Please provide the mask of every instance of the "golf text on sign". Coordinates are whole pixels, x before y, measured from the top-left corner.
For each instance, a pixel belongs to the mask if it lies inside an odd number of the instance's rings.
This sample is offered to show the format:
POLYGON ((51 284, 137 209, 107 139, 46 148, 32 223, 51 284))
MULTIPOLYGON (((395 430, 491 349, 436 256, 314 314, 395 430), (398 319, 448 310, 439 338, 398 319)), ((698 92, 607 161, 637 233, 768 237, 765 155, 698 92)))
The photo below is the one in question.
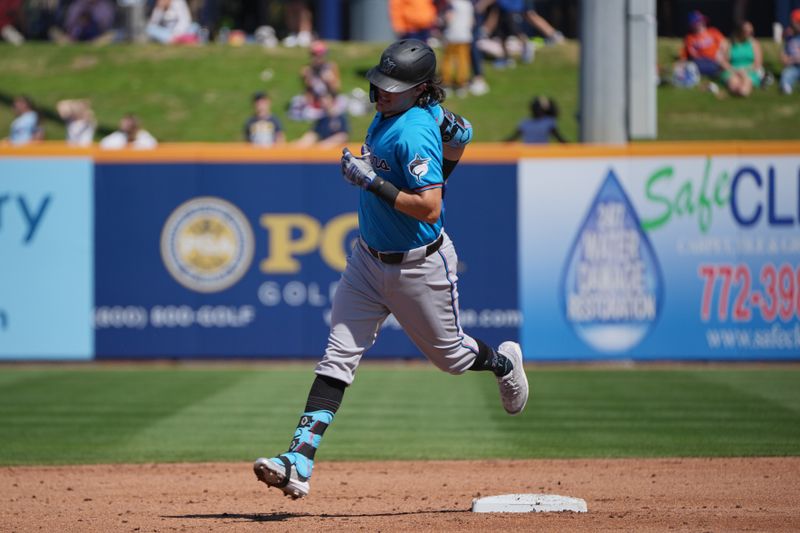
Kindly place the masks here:
MULTIPOLYGON (((342 183, 339 164, 292 163, 222 164, 210 163, 109 163, 96 165, 96 304, 94 316, 97 356, 104 357, 304 356, 320 353, 328 337, 331 302, 348 257, 358 237, 358 220, 353 208, 356 190, 342 183)), ((470 320, 489 343, 517 337, 521 319, 516 304, 517 263, 514 259, 498 265, 484 261, 484 251, 494 246, 514 251, 516 239, 516 213, 507 209, 488 221, 475 218, 474 193, 485 178, 486 166, 459 168, 459 190, 448 191, 448 200, 464 208, 448 214, 448 228, 470 235, 470 245, 460 250, 460 259, 470 272, 463 282, 472 282, 470 307, 463 308, 463 321, 470 320), (504 282, 485 286, 482 281, 496 276, 504 282)), ((419 352, 391 318, 385 320, 386 331, 369 354, 373 356, 419 356, 419 352)), ((514 205, 516 165, 489 165, 497 182, 492 189, 493 201, 514 205)))

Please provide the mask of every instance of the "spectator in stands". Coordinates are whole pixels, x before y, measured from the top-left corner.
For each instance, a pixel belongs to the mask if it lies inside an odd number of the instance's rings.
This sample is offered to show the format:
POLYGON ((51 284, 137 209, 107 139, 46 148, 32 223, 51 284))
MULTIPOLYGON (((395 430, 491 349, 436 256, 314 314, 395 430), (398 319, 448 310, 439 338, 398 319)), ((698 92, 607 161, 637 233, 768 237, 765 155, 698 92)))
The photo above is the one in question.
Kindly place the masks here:
POLYGON ((288 35, 283 41, 284 46, 291 47, 297 46, 306 47, 310 46, 312 39, 313 16, 306 0, 284 0, 285 7, 286 23, 288 31, 288 35))
POLYGON ((65 122, 66 126, 66 143, 73 146, 90 146, 93 141, 97 123, 94 113, 91 108, 90 100, 82 99, 77 100, 62 100, 57 103, 56 108, 59 115, 65 122))
MULTIPOLYGON (((341 86, 341 80, 338 64, 328 59, 328 49, 324 41, 314 41, 310 47, 310 63, 301 69, 301 77, 304 89, 303 94, 294 96, 290 102, 289 117, 293 120, 316 120, 323 116, 324 112, 321 103, 322 97, 339 94, 341 86)), ((337 98, 337 103, 343 105, 337 98)))
POLYGON ((271 100, 268 94, 264 92, 256 92, 253 96, 253 103, 254 113, 246 122, 244 126, 244 134, 246 141, 254 145, 262 147, 268 147, 285 142, 285 136, 280 121, 271 113, 271 100))
POLYGON ((564 37, 562 33, 554 28, 547 20, 536 11, 535 6, 535 0, 525 0, 525 20, 537 31, 544 37, 546 45, 556 45, 564 42, 564 37))
POLYGON ((787 94, 792 94, 794 85, 800 80, 800 9, 796 9, 791 12, 791 25, 786 31, 784 35, 784 45, 781 54, 781 59, 784 66, 781 74, 780 87, 782 93, 787 94))
POLYGON ((15 98, 13 104, 16 118, 11 122, 8 143, 15 145, 24 145, 32 142, 44 140, 44 131, 38 114, 34 109, 32 102, 28 97, 23 95, 15 98))
POLYGON ((303 136, 295 142, 295 146, 303 147, 314 146, 322 148, 337 148, 348 141, 349 133, 349 127, 347 116, 342 112, 341 107, 337 105, 335 95, 326 95, 321 98, 322 107, 324 111, 324 115, 316 121, 312 129, 303 134, 303 136))
POLYGON ((118 130, 103 138, 100 142, 100 147, 104 149, 120 149, 124 148, 143 149, 151 149, 156 147, 158 143, 156 139, 148 132, 142 128, 139 119, 134 114, 128 113, 121 118, 118 130))
POLYGON ((146 28, 146 33, 151 40, 164 44, 189 44, 198 42, 198 26, 193 23, 191 13, 185 0, 157 0, 146 28))
POLYGON ((25 39, 20 30, 22 29, 22 0, 0 0, 0 36, 4 40, 14 45, 20 45, 24 43, 25 39))
POLYGON ((444 39, 445 43, 444 56, 442 62, 442 80, 445 87, 454 88, 458 96, 464 96, 467 91, 467 84, 470 73, 470 49, 472 41, 472 31, 475 20, 473 3, 469 0, 449 0, 445 18, 444 39))
POLYGON ((725 55, 725 60, 721 63, 724 69, 720 74, 721 81, 726 84, 728 91, 735 96, 747 96, 751 93, 754 86, 759 88, 763 76, 762 59, 762 53, 760 45, 753 37, 753 25, 747 21, 738 22, 730 43, 724 43, 722 49, 725 55))
POLYGON ((115 18, 115 4, 110 0, 76 0, 67 6, 63 22, 63 30, 56 26, 50 28, 49 35, 54 42, 60 43, 85 42, 110 42, 114 40, 113 26, 115 18))
POLYGON ((479 96, 489 92, 489 87, 483 75, 483 70, 482 53, 478 47, 478 40, 482 38, 482 32, 484 15, 483 4, 484 0, 472 0, 474 8, 474 21, 470 49, 472 74, 469 89, 472 94, 479 96))
POLYGON ((531 117, 521 121, 513 134, 506 139, 506 141, 516 141, 521 138, 522 142, 528 144, 545 144, 549 143, 551 137, 555 139, 560 143, 566 143, 567 141, 560 132, 557 126, 558 110, 557 103, 553 100, 544 96, 536 96, 531 102, 530 107, 531 117))
POLYGON ((724 67, 722 58, 720 56, 720 50, 726 41, 723 35, 715 28, 707 26, 708 19, 700 11, 692 11, 689 15, 689 32, 685 37, 680 56, 682 60, 695 62, 701 74, 710 77, 715 77, 720 74, 724 67))
POLYGON ((389 12, 392 28, 399 39, 416 39, 427 41, 431 35, 431 31, 437 20, 437 10, 433 0, 389 0, 389 12))
POLYGON ((516 37, 521 45, 521 51, 520 56, 524 63, 532 63, 534 56, 534 47, 528 36, 522 29, 523 16, 526 10, 525 0, 484 0, 483 7, 487 10, 485 28, 487 35, 496 35, 503 55, 497 59, 494 64, 496 68, 503 68, 515 66, 508 48, 509 37, 516 37))

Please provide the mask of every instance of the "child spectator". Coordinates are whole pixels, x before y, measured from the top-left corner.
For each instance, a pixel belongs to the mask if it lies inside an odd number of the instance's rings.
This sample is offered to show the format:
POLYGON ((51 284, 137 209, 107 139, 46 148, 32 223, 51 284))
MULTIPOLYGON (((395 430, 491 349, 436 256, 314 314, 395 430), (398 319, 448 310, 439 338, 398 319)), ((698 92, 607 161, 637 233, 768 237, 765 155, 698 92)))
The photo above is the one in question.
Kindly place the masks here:
POLYGON ((64 100, 60 101, 56 104, 56 108, 59 115, 65 122, 66 126, 66 143, 73 146, 90 146, 93 141, 97 123, 89 100, 83 100, 64 100))
POLYGON ((175 43, 179 44, 194 43, 198 42, 198 28, 192 21, 191 13, 185 0, 158 0, 151 14, 146 30, 147 35, 154 41, 164 44, 175 43))
POLYGON ((785 94, 791 94, 793 91, 793 87, 800 79, 800 9, 796 9, 791 12, 791 26, 786 30, 781 58, 784 67, 781 74, 780 89, 785 94))
POLYGON ((156 147, 158 143, 156 139, 148 132, 142 128, 138 119, 135 115, 128 113, 121 118, 118 130, 103 138, 100 142, 100 147, 104 149, 120 149, 124 148, 143 149, 151 149, 156 147))
POLYGON ((689 31, 684 40, 684 44, 681 50, 680 56, 682 60, 695 62, 701 74, 710 77, 717 76, 723 68, 720 62, 719 52, 725 41, 724 36, 715 28, 706 26, 708 19, 699 11, 692 11, 689 15, 689 31))
POLYGON ((445 15, 445 22, 444 37, 445 43, 444 56, 442 62, 442 82, 447 87, 455 87, 457 95, 462 96, 466 93, 470 70, 470 49, 472 41, 472 31, 475 20, 473 3, 469 0, 450 0, 448 9, 445 15))
POLYGON ((324 115, 317 120, 311 130, 304 133, 302 137, 295 142, 295 146, 302 147, 306 147, 314 145, 321 148, 327 148, 338 147, 347 142, 349 135, 349 124, 346 115, 341 111, 341 107, 337 104, 335 95, 327 95, 321 98, 321 103, 324 115))
POLYGON ((39 115, 34 109, 31 100, 26 96, 19 96, 14 99, 13 105, 16 117, 12 122, 10 126, 10 132, 8 140, 12 145, 24 145, 36 141, 41 141, 44 137, 44 132, 40 122, 39 115))
POLYGON ((555 138, 558 142, 563 143, 567 142, 558 129, 557 125, 558 109, 556 102, 544 96, 536 96, 530 103, 531 118, 525 119, 520 122, 515 132, 505 140, 508 141, 516 141, 521 138, 523 143, 530 144, 547 144, 551 137, 555 138))
POLYGON ((253 97, 254 114, 246 121, 244 128, 244 135, 246 140, 251 144, 262 147, 268 147, 285 142, 285 136, 280 121, 271 114, 271 100, 267 93, 263 92, 256 92, 253 97))
POLYGON ((727 59, 723 63, 723 70, 720 75, 721 82, 725 83, 730 93, 735 96, 747 96, 751 93, 754 86, 759 87, 763 76, 762 61, 762 52, 759 44, 753 37, 753 25, 747 21, 742 21, 737 26, 729 46, 725 44, 723 48, 727 53, 727 59))

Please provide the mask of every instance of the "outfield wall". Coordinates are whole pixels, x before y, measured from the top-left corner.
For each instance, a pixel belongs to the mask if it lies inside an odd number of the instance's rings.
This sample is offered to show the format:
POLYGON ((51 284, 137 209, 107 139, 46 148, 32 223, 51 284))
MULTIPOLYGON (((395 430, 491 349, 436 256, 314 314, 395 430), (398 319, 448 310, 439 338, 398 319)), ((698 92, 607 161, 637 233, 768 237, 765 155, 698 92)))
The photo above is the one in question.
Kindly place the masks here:
MULTIPOLYGON (((459 251, 461 319, 467 331, 495 345, 505 339, 521 339, 528 360, 662 359, 800 359, 800 142, 758 143, 646 144, 619 148, 575 146, 541 148, 488 144, 472 146, 450 181, 446 197, 446 226, 459 251)), ((357 232, 356 191, 340 179, 337 151, 262 150, 240 145, 166 145, 150 152, 106 152, 47 144, 24 148, 0 147, 0 359, 115 359, 180 357, 318 357, 324 348, 331 297, 357 232)), ((369 357, 417 357, 419 353, 393 321, 389 319, 369 357)))

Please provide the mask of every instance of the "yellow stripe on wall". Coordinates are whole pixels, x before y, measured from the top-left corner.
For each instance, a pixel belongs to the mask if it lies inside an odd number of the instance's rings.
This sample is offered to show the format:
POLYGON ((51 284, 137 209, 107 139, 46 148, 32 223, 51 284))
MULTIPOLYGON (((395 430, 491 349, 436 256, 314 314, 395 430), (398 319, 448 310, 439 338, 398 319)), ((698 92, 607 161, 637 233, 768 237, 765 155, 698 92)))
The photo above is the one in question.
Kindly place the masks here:
MULTIPOLYGON (((88 148, 71 147, 62 142, 49 141, 18 147, 0 144, 0 157, 90 157, 99 162, 289 162, 329 163, 338 161, 341 155, 341 149, 294 148, 290 146, 261 148, 241 143, 162 143, 154 150, 103 150, 96 146, 88 148)), ((618 146, 578 144, 554 145, 528 145, 517 143, 474 143, 466 150, 462 161, 475 163, 510 163, 527 158, 556 158, 668 156, 727 155, 745 154, 754 155, 800 155, 800 141, 713 141, 709 142, 665 142, 641 143, 618 146)), ((349 149, 358 154, 361 148, 356 144, 349 144, 349 149)))

